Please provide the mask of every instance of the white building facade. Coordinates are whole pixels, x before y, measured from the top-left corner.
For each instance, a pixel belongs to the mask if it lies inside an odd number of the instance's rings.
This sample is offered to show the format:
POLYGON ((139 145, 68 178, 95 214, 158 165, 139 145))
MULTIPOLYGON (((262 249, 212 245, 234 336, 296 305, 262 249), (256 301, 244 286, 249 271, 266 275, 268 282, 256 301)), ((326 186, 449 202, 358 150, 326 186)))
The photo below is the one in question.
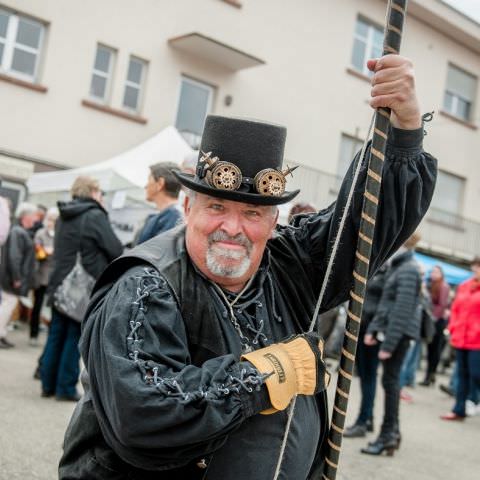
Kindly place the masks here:
MULTIPOLYGON (((381 53, 386 0, 179 0, 141 0, 135 3, 128 0, 0 0, 0 173, 3 189, 23 181, 33 172, 84 165, 109 158, 144 141, 168 125, 175 125, 193 146, 198 142, 206 113, 254 117, 288 126, 286 157, 288 163, 301 165, 291 183, 301 184, 303 200, 322 206, 333 198, 352 153, 360 147, 371 117, 369 76, 365 68, 366 59, 381 53)), ((438 157, 441 174, 431 211, 422 226, 425 249, 461 259, 480 253, 480 170, 475 157, 480 147, 479 122, 480 25, 438 0, 411 0, 401 54, 412 58, 416 67, 418 93, 424 111, 436 111, 433 122, 427 125, 426 148, 438 157)))

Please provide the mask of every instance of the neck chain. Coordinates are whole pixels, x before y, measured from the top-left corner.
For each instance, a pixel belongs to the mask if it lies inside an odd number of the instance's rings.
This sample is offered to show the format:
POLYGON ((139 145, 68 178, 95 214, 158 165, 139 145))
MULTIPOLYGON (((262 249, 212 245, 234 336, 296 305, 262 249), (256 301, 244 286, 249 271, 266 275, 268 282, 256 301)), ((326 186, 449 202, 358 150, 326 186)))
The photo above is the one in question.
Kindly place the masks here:
POLYGON ((254 274, 248 281, 244 287, 232 301, 229 301, 223 290, 215 283, 212 282, 215 287, 225 302, 229 310, 230 316, 230 320, 239 336, 242 346, 242 352, 247 353, 253 351, 248 338, 244 334, 235 316, 234 312, 233 307, 245 292, 250 286, 254 278, 254 274))

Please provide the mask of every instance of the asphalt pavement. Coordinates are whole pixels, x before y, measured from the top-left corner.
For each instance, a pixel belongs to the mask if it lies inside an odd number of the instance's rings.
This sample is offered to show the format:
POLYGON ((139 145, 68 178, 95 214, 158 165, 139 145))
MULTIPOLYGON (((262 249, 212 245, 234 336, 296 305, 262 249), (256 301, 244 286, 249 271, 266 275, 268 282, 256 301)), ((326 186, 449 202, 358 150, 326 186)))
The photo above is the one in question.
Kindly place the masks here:
MULTIPOLYGON (((439 416, 452 408, 452 400, 436 387, 418 387, 411 391, 414 399, 412 404, 401 404, 401 427, 403 438, 400 450, 392 457, 373 457, 361 454, 359 450, 375 437, 373 433, 366 439, 344 439, 337 480, 346 480, 478 480, 480 476, 480 416, 472 417, 461 423, 450 423, 440 420, 439 416)), ((41 348, 28 346, 28 330, 24 327, 9 333, 9 339, 16 344, 14 349, 0 351, 0 480, 53 480, 57 478, 57 467, 60 456, 64 432, 74 407, 71 402, 58 402, 53 398, 40 398, 40 383, 32 377, 41 348)), ((354 419, 359 402, 358 381, 355 379, 352 387, 349 414, 350 421, 354 419)), ((383 398, 382 389, 379 388, 375 411, 377 429, 380 424, 383 398)), ((41 333, 41 344, 45 341, 46 332, 41 333)), ((446 382, 448 377, 440 377, 440 382, 446 382)), ((329 389, 333 396, 334 382, 329 389)))

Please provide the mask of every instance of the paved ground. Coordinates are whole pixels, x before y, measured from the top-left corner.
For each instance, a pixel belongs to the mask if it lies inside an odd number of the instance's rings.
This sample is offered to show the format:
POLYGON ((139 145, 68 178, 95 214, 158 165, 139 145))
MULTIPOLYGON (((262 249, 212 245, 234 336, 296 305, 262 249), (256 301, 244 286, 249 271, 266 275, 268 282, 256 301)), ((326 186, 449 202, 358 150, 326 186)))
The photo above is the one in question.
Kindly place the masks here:
MULTIPOLYGON (((366 443, 365 439, 344 439, 339 472, 336 477, 340 480, 444 480, 453 478, 457 480, 478 480, 480 461, 480 417, 470 418, 462 424, 451 424, 440 421, 438 417, 452 406, 451 401, 437 389, 417 387, 413 393, 415 400, 413 404, 402 404, 402 430, 404 438, 401 450, 392 458, 364 456, 358 450, 366 443)), ((0 350, 0 480, 54 480, 61 449, 63 434, 73 409, 74 405, 40 397, 40 383, 31 378, 41 348, 28 347, 26 330, 16 330, 9 335, 9 339, 16 343, 16 348, 8 351, 0 350)), ((352 390, 351 417, 355 415, 358 399, 357 381, 352 390)), ((377 403, 377 419, 380 418, 381 401, 377 403)))

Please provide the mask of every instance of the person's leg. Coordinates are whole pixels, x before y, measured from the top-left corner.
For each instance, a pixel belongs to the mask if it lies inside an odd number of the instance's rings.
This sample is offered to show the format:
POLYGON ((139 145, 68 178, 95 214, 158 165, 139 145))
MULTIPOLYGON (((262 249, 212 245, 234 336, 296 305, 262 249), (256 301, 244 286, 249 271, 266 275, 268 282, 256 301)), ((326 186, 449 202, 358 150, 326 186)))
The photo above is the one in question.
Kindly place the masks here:
POLYGON ((362 398, 360 412, 358 420, 359 423, 368 424, 368 422, 373 422, 373 411, 376 392, 377 377, 377 373, 379 361, 378 357, 379 345, 369 346, 364 345, 364 375, 362 379, 362 398))
POLYGON ((384 418, 381 430, 381 436, 386 438, 396 434, 398 431, 398 421, 400 386, 400 371, 407 351, 409 347, 409 340, 403 337, 394 351, 391 358, 383 362, 384 366, 384 374, 382 379, 382 383, 385 391, 385 407, 384 418))
POLYGON ((427 346, 427 363, 424 380, 419 384, 423 386, 429 386, 432 382, 432 377, 433 367, 435 360, 435 353, 437 349, 438 340, 437 335, 436 331, 431 341, 427 346))
POLYGON ((365 423, 361 418, 362 406, 364 397, 364 393, 366 370, 365 360, 366 352, 366 346, 362 340, 364 336, 360 335, 356 354, 356 364, 355 364, 359 378, 361 395, 361 402, 358 416, 355 424, 365 423))
POLYGON ((407 351, 401 367, 399 380, 400 388, 407 386, 415 386, 415 379, 416 371, 418 364, 421 345, 420 341, 419 341, 412 344, 407 351))
POLYGON ((75 397, 77 393, 76 385, 79 377, 79 364, 80 356, 78 346, 81 331, 80 327, 80 323, 65 317, 64 317, 66 325, 67 331, 60 360, 55 391, 57 397, 75 397))
POLYGON ((476 405, 478 405, 480 400, 479 396, 480 392, 480 350, 470 350, 468 354, 469 369, 470 375, 469 389, 468 398, 476 405))
POLYGON ((459 378, 459 372, 458 363, 455 359, 454 364, 453 371, 450 379, 449 386, 456 396, 456 392, 458 388, 459 378))
POLYGON ((5 348, 14 345, 6 340, 7 334, 7 326, 16 307, 18 300, 16 296, 8 292, 2 291, 2 300, 0 304, 0 348, 5 348))
POLYGON ((67 332, 67 325, 62 315, 53 308, 52 311, 52 316, 47 340, 42 357, 41 370, 42 389, 45 394, 52 395, 55 393, 56 384, 61 356, 67 332))
POLYGON ((444 331, 446 323, 446 320, 442 319, 436 320, 435 326, 436 328, 434 337, 432 341, 432 355, 430 369, 430 374, 434 379, 439 364, 443 348, 445 344, 444 337, 444 331))
POLYGON ((39 326, 41 311, 46 290, 46 286, 40 286, 34 290, 34 303, 30 320, 30 338, 37 338, 39 331, 39 326))
POLYGON ((456 397, 455 404, 452 410, 453 413, 460 417, 465 417, 465 403, 468 397, 469 383, 469 354, 468 350, 456 349, 456 360, 458 371, 458 383, 456 391, 456 397))

